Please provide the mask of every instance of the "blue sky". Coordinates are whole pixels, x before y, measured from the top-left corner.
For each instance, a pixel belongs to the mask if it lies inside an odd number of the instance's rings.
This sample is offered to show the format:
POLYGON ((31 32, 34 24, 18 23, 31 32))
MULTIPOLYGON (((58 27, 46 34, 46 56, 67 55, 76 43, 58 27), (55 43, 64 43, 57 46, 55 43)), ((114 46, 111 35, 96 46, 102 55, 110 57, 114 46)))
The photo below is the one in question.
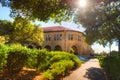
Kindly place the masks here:
MULTIPOLYGON (((60 25, 66 27, 76 30, 78 30, 82 32, 84 32, 85 29, 80 26, 79 27, 78 29, 78 25, 73 23, 74 22, 69 21, 71 22, 63 22, 60 24, 56 24, 52 22, 45 23, 43 22, 39 22, 42 27, 56 26, 60 25)), ((10 20, 10 21, 14 19, 10 18, 9 13, 10 15, 10 9, 5 7, 2 7, 0 3, 0 20, 10 20)), ((105 52, 109 52, 109 47, 107 46, 104 48, 103 46, 96 43, 95 43, 91 46, 95 52, 98 53, 105 51, 105 52)), ((118 50, 117 45, 117 43, 114 43, 112 46, 112 50, 118 50)))

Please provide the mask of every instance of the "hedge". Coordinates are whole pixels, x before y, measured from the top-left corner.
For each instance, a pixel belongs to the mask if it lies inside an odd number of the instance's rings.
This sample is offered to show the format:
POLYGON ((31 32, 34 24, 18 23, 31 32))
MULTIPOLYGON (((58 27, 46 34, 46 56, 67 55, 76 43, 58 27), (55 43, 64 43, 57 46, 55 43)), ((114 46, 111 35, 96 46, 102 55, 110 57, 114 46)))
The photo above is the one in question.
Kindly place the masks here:
POLYGON ((109 56, 102 59, 99 59, 101 63, 101 65, 104 69, 107 75, 108 80, 120 80, 120 56, 109 56))
POLYGON ((12 77, 13 76, 21 71, 23 67, 33 68, 37 70, 38 72, 42 72, 43 74, 43 78, 51 80, 57 79, 58 80, 59 78, 64 76, 68 74, 71 70, 75 69, 81 65, 82 63, 83 62, 79 60, 75 55, 70 53, 57 51, 53 52, 49 52, 46 50, 30 49, 26 47, 22 46, 19 44, 15 44, 11 45, 0 45, 0 70, 4 71, 5 74, 7 74, 12 77))

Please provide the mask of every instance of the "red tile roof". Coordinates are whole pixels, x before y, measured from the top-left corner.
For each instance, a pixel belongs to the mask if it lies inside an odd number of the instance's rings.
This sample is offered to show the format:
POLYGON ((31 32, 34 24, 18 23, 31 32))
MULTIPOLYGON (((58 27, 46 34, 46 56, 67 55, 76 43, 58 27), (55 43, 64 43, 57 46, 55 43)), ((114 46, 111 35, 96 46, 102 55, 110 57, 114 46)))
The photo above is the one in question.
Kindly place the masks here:
POLYGON ((51 27, 45 27, 43 28, 44 32, 50 32, 63 31, 76 31, 62 26, 53 26, 51 27))

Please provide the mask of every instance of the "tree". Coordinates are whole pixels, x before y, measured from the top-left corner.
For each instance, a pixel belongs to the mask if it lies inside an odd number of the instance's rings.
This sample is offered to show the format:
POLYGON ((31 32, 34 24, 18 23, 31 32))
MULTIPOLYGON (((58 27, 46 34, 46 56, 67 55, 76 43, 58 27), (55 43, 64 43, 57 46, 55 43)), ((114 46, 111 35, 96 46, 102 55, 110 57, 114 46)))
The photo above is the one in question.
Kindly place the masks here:
POLYGON ((12 22, 5 20, 0 20, 0 35, 3 36, 11 34, 11 33, 13 29, 12 22))
MULTIPOLYGON (((87 0, 89 5, 87 5, 87 8, 83 9, 80 8, 79 13, 76 14, 76 22, 80 22, 86 29, 86 33, 88 42, 91 43, 97 41, 100 43, 105 44, 110 41, 111 42, 117 39, 119 42, 119 51, 120 49, 120 41, 119 37, 120 35, 118 34, 120 31, 119 27, 120 21, 120 1, 118 0, 87 0), (91 34, 92 32, 92 36, 91 34)), ((41 21, 45 21, 52 20, 56 22, 59 22, 67 20, 71 18, 71 16, 75 13, 73 13, 76 7, 78 7, 77 4, 78 4, 78 0, 25 0, 27 1, 23 0, 2 0, 0 1, 4 7, 5 6, 12 8, 11 9, 11 15, 12 17, 21 16, 28 18, 32 20, 37 19, 41 21)))
POLYGON ((9 41, 9 34, 10 36, 13 30, 12 22, 4 20, 0 20, 0 44, 3 44, 9 41))
POLYGON ((31 23, 28 19, 20 17, 16 17, 14 21, 13 22, 13 23, 5 21, 1 22, 3 21, 0 22, 4 23, 0 26, 0 32, 1 34, 0 35, 5 36, 7 35, 9 38, 8 44, 9 43, 21 43, 19 44, 32 43, 30 44, 34 43, 40 45, 43 41, 43 32, 41 28, 36 25, 31 24, 31 23), (12 24, 9 24, 10 23, 12 24))
POLYGON ((3 6, 10 7, 11 9, 11 16, 14 17, 18 16, 19 15, 26 17, 33 20, 36 19, 40 20, 41 21, 45 21, 52 20, 56 22, 60 22, 64 20, 68 20, 71 16, 68 15, 71 15, 71 10, 70 10, 71 8, 69 4, 67 2, 70 0, 0 0, 0 2, 1 2, 3 6))
POLYGON ((17 42, 22 44, 27 43, 35 43, 40 45, 42 43, 43 39, 43 33, 42 29, 35 25, 31 24, 31 22, 27 19, 19 17, 16 17, 13 23, 13 28, 14 26, 12 34, 10 36, 10 42, 15 43, 17 42))
POLYGON ((86 31, 87 40, 91 45, 92 43, 97 41, 98 42, 101 44, 107 45, 106 44, 107 42, 111 42, 115 40, 118 40, 119 44, 119 52, 120 50, 120 33, 119 35, 120 31, 120 1, 118 0, 92 0, 95 1, 88 4, 87 9, 84 9, 80 8, 80 11, 76 14, 75 21, 75 22, 80 23, 86 28, 86 29, 85 33, 86 31))

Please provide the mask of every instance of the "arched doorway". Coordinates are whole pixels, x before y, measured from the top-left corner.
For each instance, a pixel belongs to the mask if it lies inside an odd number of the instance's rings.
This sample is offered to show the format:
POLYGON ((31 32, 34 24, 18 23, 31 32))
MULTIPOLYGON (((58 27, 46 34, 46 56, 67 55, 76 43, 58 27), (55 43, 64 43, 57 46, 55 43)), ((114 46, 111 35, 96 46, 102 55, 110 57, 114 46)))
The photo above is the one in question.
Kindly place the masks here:
POLYGON ((55 46, 54 50, 57 51, 62 51, 62 50, 61 46, 57 45, 58 46, 55 46))
POLYGON ((69 52, 74 52, 75 55, 78 55, 78 50, 76 46, 72 46, 71 48, 73 50, 69 52))
POLYGON ((48 49, 46 50, 51 51, 51 48, 48 44, 46 47, 45 45, 45 49, 48 49))
POLYGON ((36 46, 37 49, 42 49, 41 46, 36 46))
POLYGON ((35 48, 31 45, 26 46, 31 49, 35 48))

